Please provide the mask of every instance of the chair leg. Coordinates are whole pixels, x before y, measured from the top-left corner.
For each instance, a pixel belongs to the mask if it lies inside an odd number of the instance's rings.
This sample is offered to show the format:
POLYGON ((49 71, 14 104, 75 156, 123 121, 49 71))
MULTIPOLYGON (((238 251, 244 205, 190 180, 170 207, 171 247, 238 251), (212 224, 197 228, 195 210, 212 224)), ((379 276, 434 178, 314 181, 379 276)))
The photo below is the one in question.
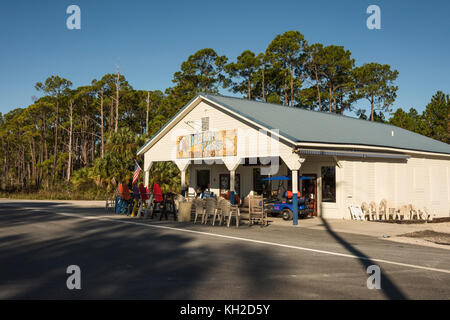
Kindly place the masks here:
POLYGON ((235 217, 236 221, 236 228, 239 228, 240 221, 239 220, 239 216, 236 215, 235 217))

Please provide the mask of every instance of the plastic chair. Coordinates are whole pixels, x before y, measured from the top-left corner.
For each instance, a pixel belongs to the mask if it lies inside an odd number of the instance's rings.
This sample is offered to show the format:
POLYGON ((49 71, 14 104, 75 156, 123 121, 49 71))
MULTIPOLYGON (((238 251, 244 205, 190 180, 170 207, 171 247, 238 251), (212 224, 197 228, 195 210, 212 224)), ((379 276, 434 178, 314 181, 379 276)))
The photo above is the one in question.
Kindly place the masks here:
POLYGON ((202 222, 203 224, 205 209, 203 206, 203 200, 198 198, 197 197, 194 201, 195 213, 194 224, 196 223, 198 216, 201 216, 202 222))
POLYGON ((370 220, 370 210, 369 205, 365 202, 364 201, 361 205, 361 209, 363 213, 364 219, 364 221, 367 217, 367 220, 370 220))
POLYGON ((207 223, 210 216, 215 216, 216 211, 217 207, 217 202, 215 198, 208 197, 206 200, 205 206, 204 219, 203 223, 205 224, 207 223))

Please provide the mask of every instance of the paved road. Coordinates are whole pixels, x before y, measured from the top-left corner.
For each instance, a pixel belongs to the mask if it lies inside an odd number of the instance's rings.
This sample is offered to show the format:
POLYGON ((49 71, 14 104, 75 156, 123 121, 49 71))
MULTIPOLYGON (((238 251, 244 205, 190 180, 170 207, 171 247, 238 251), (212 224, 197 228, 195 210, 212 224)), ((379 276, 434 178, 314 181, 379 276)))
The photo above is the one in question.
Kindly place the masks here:
POLYGON ((450 299, 450 255, 448 250, 390 242, 367 236, 334 232, 324 220, 326 231, 279 226, 230 228, 176 223, 143 221, 105 213, 102 209, 91 209, 70 204, 59 204, 55 202, 0 202, 0 299, 91 299, 115 299, 119 298, 146 299, 406 299, 450 299), (66 267, 73 264, 81 266, 82 290, 68 290, 66 286, 66 267), (373 263, 381 267, 381 290, 369 290, 366 284, 368 276, 365 269, 373 263))

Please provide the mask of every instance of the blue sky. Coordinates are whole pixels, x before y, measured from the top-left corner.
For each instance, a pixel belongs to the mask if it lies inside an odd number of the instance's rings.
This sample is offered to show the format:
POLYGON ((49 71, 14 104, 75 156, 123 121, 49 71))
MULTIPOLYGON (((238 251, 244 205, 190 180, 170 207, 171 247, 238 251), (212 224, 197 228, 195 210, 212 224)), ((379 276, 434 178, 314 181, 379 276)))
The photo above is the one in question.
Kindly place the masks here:
POLYGON ((45 80, 49 75, 59 75, 68 79, 76 86, 89 84, 91 80, 116 70, 116 64, 120 58, 120 70, 135 89, 163 90, 172 84, 172 77, 189 55, 202 48, 210 47, 232 59, 247 49, 257 52, 263 52, 274 36, 288 30, 298 30, 303 33, 308 42, 341 45, 350 50, 358 65, 368 62, 387 63, 399 71, 398 85, 399 91, 394 107, 423 109, 437 89, 450 94, 450 18, 450 1, 444 0, 420 1, 397 0, 393 1, 361 0, 321 1, 256 0, 224 1, 205 0, 182 1, 117 1, 45 0, 35 1, 9 0, 0 3, 0 112, 4 113, 18 107, 25 107, 32 103, 32 96, 39 96, 34 87, 36 82, 45 80), (81 7, 81 30, 67 30, 66 25, 66 9, 71 3, 81 7), (381 7, 381 30, 369 30, 366 26, 366 9, 371 3, 381 7))

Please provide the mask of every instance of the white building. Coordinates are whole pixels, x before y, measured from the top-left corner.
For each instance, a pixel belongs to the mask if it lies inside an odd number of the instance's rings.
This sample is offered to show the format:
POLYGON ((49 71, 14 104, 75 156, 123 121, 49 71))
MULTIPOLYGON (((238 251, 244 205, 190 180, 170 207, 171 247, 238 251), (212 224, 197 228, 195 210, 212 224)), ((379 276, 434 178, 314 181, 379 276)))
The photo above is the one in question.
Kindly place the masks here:
MULTIPOLYGON (((384 198, 396 206, 412 204, 420 208, 425 207, 437 216, 450 216, 450 145, 423 136, 394 126, 337 115, 218 95, 200 94, 185 106, 138 151, 138 155, 144 155, 145 182, 148 183, 148 173, 152 163, 160 161, 174 161, 182 173, 182 186, 188 185, 189 191, 194 191, 209 184, 212 192, 222 194, 230 189, 238 194, 241 199, 252 191, 260 193, 263 187, 262 178, 266 175, 306 175, 316 178, 298 186, 298 190, 313 192, 316 200, 316 214, 328 218, 341 218, 350 219, 348 205, 374 201, 378 203, 384 198), (189 174, 189 181, 183 182, 187 170, 189 174)), ((296 190, 295 179, 292 187, 285 182, 283 187, 296 190)), ((278 189, 278 183, 272 183, 271 188, 278 189)))

